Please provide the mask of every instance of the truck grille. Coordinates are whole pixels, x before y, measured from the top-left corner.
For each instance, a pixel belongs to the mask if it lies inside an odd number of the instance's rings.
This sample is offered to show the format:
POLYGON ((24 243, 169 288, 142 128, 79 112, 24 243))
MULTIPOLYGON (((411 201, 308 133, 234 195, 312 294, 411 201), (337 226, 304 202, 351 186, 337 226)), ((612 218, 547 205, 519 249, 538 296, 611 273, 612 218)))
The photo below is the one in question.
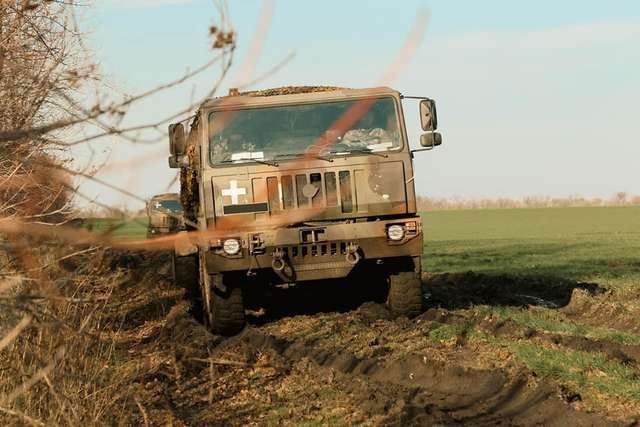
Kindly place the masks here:
POLYGON ((171 227, 175 225, 177 225, 177 219, 169 216, 168 215, 164 215, 162 218, 161 223, 162 226, 167 227, 171 227))
POLYGON ((283 211, 302 208, 321 207, 340 207, 343 213, 349 213, 354 211, 353 182, 351 171, 346 170, 337 172, 332 171, 323 173, 315 172, 291 175, 271 176, 266 178, 268 199, 271 212, 277 214, 283 211), (308 190, 315 188, 314 193, 308 190), (311 197, 307 196, 312 193, 311 197))
POLYGON ((350 242, 329 242, 325 243, 321 243, 302 245, 285 246, 274 248, 274 250, 280 250, 285 257, 293 261, 305 259, 309 257, 344 257, 347 253, 350 242))

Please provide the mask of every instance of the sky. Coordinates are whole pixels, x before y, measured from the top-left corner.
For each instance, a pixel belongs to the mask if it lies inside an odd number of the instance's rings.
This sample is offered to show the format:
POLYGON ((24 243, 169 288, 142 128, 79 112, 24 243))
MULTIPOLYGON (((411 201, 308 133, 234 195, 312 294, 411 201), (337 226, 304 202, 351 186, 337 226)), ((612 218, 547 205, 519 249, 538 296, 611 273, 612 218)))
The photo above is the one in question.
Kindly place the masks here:
MULTIPOLYGON (((415 153, 416 191, 424 196, 453 198, 520 197, 533 195, 607 197, 618 191, 640 194, 640 134, 636 129, 640 83, 640 1, 559 1, 516 2, 505 0, 471 1, 308 1, 274 0, 269 28, 261 38, 262 48, 249 80, 263 74, 293 52, 293 60, 253 88, 289 85, 335 85, 355 88, 377 86, 387 66, 393 62, 419 13, 428 13, 429 19, 423 41, 404 68, 388 85, 406 95, 427 96, 436 99, 443 145, 430 152, 415 153)), ((95 5, 81 14, 80 26, 88 35, 88 43, 112 93, 136 93, 173 79, 213 57, 207 28, 217 22, 217 12, 210 0, 95 0, 95 5)), ((97 177, 144 198, 166 191, 176 172, 167 167, 168 141, 153 145, 133 145, 112 137, 92 146, 73 149, 78 165, 91 161, 100 165, 97 177)), ((217 67, 192 82, 153 97, 130 111, 126 123, 148 123, 183 108, 194 98, 205 93, 219 74, 217 67)), ((234 65, 219 94, 238 84, 240 66, 246 57, 264 3, 256 0, 229 0, 230 19, 238 36, 234 65)), ((89 198, 108 205, 140 209, 142 202, 96 183, 82 182, 81 191, 89 198)), ((416 102, 407 101, 404 106, 411 147, 419 148, 420 128, 416 102)))

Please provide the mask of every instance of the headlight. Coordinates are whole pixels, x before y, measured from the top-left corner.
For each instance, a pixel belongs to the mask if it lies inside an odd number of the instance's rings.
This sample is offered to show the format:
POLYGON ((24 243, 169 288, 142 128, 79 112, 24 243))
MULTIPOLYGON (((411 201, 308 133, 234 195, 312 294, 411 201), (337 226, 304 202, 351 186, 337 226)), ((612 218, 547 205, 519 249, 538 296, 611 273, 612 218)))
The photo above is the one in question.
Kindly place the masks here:
POLYGON ((388 227, 387 232, 388 238, 393 241, 398 241, 403 239, 405 233, 402 225, 395 224, 388 227))
POLYGON ((228 239, 224 241, 223 246, 223 250, 226 254, 231 255, 235 255, 239 253, 240 249, 240 244, 239 240, 235 239, 228 239))

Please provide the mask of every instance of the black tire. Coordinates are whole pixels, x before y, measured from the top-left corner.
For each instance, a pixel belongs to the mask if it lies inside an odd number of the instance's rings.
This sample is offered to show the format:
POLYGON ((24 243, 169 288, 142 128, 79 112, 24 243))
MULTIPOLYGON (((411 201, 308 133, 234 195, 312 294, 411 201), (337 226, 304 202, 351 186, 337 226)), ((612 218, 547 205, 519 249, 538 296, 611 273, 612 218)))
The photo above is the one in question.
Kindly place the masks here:
POLYGON ((198 273, 197 257, 196 255, 182 256, 176 256, 175 251, 172 254, 172 272, 174 283, 189 290, 193 288, 198 289, 198 273))
POLYGON ((203 300, 209 303, 204 305, 204 317, 207 325, 213 333, 228 336, 239 333, 245 327, 245 310, 242 289, 239 287, 227 287, 227 291, 224 292, 210 284, 208 293, 203 287, 203 300))
POLYGON ((423 298, 421 281, 415 272, 412 271, 408 272, 401 272, 389 275, 389 291, 387 300, 387 304, 391 311, 396 315, 402 315, 411 318, 421 314, 423 307, 423 298))
POLYGON ((187 298, 191 304, 191 312, 197 317, 201 317, 202 313, 202 303, 198 277, 199 277, 198 264, 198 260, 197 255, 181 256, 176 256, 175 252, 172 252, 172 274, 174 283, 178 286, 185 288, 187 298))

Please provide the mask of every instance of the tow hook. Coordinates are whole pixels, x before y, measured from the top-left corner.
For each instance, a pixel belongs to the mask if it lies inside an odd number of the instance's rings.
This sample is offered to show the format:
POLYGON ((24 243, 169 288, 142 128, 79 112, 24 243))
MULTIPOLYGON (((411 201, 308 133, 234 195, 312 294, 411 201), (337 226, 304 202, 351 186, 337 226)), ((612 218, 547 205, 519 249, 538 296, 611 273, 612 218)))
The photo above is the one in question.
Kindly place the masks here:
POLYGON ((273 259, 272 260, 272 267, 274 271, 278 272, 283 270, 285 266, 284 255, 281 249, 275 249, 272 254, 273 259))
POLYGON ((345 258, 348 263, 352 265, 356 265, 358 263, 360 259, 360 255, 358 251, 358 245, 354 243, 349 243, 346 249, 347 249, 347 254, 346 252, 345 258))
POLYGON ((273 251, 272 256, 273 257, 271 266, 274 271, 281 279, 287 283, 293 281, 293 270, 291 266, 287 262, 281 249, 278 248, 273 251))

